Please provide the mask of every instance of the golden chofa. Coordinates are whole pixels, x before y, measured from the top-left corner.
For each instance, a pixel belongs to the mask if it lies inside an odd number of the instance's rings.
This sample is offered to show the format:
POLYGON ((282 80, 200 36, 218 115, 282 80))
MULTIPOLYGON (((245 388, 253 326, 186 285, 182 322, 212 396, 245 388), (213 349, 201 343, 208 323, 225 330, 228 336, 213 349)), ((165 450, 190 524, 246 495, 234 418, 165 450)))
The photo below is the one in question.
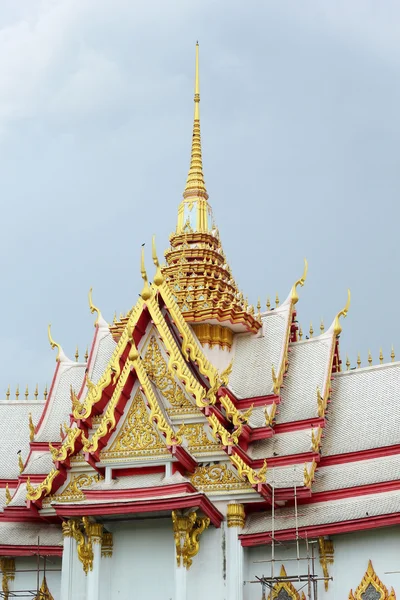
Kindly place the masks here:
MULTIPOLYGON (((206 333, 208 343, 212 340, 217 345, 230 347, 233 335, 220 329, 225 327, 231 332, 251 331, 256 333, 261 326, 261 320, 255 313, 254 307, 250 305, 240 292, 234 279, 222 248, 218 230, 212 220, 212 213, 204 180, 202 159, 200 125, 199 47, 196 43, 196 67, 195 72, 194 119, 190 166, 182 201, 179 206, 176 232, 170 236, 170 247, 165 254, 167 264, 163 268, 163 273, 186 321, 192 324, 206 323, 210 325, 206 333)), ((196 332, 202 335, 203 331, 199 328, 196 332)))

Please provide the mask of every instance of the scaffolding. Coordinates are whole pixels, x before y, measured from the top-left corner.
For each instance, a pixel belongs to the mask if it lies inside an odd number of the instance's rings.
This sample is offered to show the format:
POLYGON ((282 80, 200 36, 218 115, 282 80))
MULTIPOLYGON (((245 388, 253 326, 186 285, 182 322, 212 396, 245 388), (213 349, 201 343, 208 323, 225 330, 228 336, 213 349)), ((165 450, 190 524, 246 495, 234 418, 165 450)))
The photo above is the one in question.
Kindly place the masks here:
POLYGON ((42 583, 46 578, 46 574, 50 572, 60 572, 62 568, 48 568, 47 563, 52 562, 49 557, 40 553, 40 538, 38 538, 37 548, 36 552, 32 552, 31 556, 36 556, 36 568, 30 569, 15 569, 12 571, 0 569, 0 575, 4 582, 4 577, 9 581, 14 580, 17 574, 28 573, 32 573, 36 574, 35 588, 11 590, 7 589, 6 590, 2 584, 0 591, 0 599, 23 598, 29 598, 37 600, 48 600, 50 596, 49 596, 48 592, 41 590, 42 583))
POLYGON ((275 568, 277 560, 276 557, 276 545, 284 545, 281 541, 277 540, 275 536, 276 529, 275 524, 275 479, 273 470, 271 486, 272 490, 271 525, 271 560, 263 560, 253 561, 254 564, 261 563, 270 563, 270 576, 260 576, 255 575, 255 580, 248 581, 248 583, 260 583, 262 593, 261 600, 266 600, 267 596, 266 593, 269 589, 269 596, 272 600, 277 597, 274 589, 282 584, 291 584, 296 583, 301 585, 297 588, 297 592, 301 592, 307 589, 307 593, 305 595, 308 600, 318 600, 318 581, 325 581, 333 580, 333 577, 320 576, 316 574, 315 563, 316 558, 315 553, 315 547, 318 543, 318 539, 308 539, 307 535, 303 537, 299 534, 298 513, 298 495, 295 477, 293 479, 294 514, 295 528, 295 539, 291 542, 285 542, 285 546, 296 546, 296 555, 288 558, 279 559, 279 562, 290 563, 297 562, 297 574, 277 573, 275 568), (305 557, 300 555, 300 544, 302 541, 305 545, 306 553, 305 557), (301 569, 305 562, 305 570, 301 569))

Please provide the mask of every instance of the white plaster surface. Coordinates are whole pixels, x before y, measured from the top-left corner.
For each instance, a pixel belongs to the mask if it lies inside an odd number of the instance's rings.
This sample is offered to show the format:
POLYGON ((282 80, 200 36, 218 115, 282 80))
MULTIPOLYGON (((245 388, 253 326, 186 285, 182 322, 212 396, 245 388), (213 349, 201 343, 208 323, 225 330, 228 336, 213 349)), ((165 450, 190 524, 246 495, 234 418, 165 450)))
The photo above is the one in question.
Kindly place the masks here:
MULTIPOLYGON (((10 581, 9 586, 11 591, 26 590, 30 590, 37 591, 37 561, 36 557, 16 557, 15 562, 16 572, 14 581, 10 581)), ((47 558, 46 563, 46 577, 49 589, 55 600, 60 600, 61 566, 61 558, 52 556, 47 558)), ((39 584, 39 588, 42 582, 43 576, 44 560, 40 559, 39 584)), ((27 595, 22 597, 27 598, 32 596, 27 595)))

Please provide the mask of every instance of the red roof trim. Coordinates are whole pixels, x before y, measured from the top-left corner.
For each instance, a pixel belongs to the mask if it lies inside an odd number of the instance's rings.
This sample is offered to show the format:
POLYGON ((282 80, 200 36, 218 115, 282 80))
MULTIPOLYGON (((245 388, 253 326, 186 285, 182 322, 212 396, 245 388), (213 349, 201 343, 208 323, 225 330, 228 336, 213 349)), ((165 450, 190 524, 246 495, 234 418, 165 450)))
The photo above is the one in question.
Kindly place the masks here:
POLYGON ((307 419, 304 420, 291 422, 281 423, 277 423, 274 428, 276 434, 285 433, 287 432, 319 427, 325 427, 326 421, 324 417, 316 417, 307 419))
MULTIPOLYGON (((314 459, 318 464, 320 461, 320 455, 311 451, 310 452, 290 455, 272 457, 266 458, 268 467, 277 466, 282 466, 296 464, 300 464, 308 462, 312 462, 314 459)), ((251 461, 251 466, 254 468, 261 468, 264 463, 264 459, 256 459, 251 461)))
POLYGON ((177 484, 165 485, 137 488, 122 489, 92 490, 83 488, 84 494, 87 500, 112 499, 123 498, 127 499, 144 498, 151 498, 155 496, 171 494, 172 495, 187 493, 197 493, 197 489, 189 482, 185 482, 177 484))
POLYGON ((353 487, 314 493, 313 492, 311 499, 307 503, 313 504, 313 503, 336 500, 341 499, 361 496, 397 490, 400 490, 400 480, 391 480, 393 481, 382 482, 353 487))
POLYGON ((63 547, 53 546, 48 546, 40 545, 40 548, 36 545, 29 546, 25 545, 18 546, 14 545, 0 545, 0 555, 5 556, 13 556, 17 557, 22 556, 32 556, 38 554, 48 556, 62 556, 63 551, 63 547))
MULTIPOLYGON (((306 537, 310 538, 331 535, 340 534, 372 529, 400 524, 400 513, 396 513, 389 515, 385 515, 366 517, 361 519, 345 521, 335 523, 299 528, 298 533, 300 537, 306 537)), ((245 534, 239 535, 242 546, 246 547, 262 545, 271 543, 271 532, 264 532, 255 534, 245 534)), ((275 531, 274 536, 276 540, 284 541, 291 540, 296 538, 296 530, 294 528, 280 531, 275 531)))
POLYGON ((66 518, 85 515, 89 516, 126 514, 134 514, 147 513, 197 507, 201 510, 208 516, 215 527, 219 528, 223 519, 223 515, 218 510, 205 495, 200 493, 174 498, 163 498, 143 499, 140 501, 135 501, 120 503, 114 503, 112 502, 100 504, 84 504, 52 505, 58 516, 66 518))
POLYGON ((393 455, 400 454, 400 444, 396 445, 388 446, 347 453, 321 457, 320 466, 321 467, 352 462, 377 458, 393 455))

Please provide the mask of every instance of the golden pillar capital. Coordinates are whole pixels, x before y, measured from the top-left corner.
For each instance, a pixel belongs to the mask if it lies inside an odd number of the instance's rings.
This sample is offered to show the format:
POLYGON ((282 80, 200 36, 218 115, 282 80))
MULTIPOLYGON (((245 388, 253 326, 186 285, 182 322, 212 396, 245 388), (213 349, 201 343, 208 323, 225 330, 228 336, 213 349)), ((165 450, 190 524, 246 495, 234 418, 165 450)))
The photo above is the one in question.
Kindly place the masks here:
POLYGON ((102 557, 112 557, 113 549, 113 538, 112 533, 107 532, 102 534, 102 540, 101 553, 102 557))
POLYGON ((102 539, 103 531, 103 525, 98 523, 91 523, 88 525, 88 529, 87 531, 88 535, 93 543, 101 543, 102 539))
POLYGON ((227 509, 227 521, 228 527, 236 527, 243 528, 245 524, 245 513, 243 504, 231 503, 233 504, 228 504, 227 509))
POLYGON ((177 566, 183 566, 189 569, 192 563, 192 559, 198 552, 200 547, 199 540, 201 533, 210 525, 210 519, 206 517, 198 517, 195 511, 186 514, 179 511, 172 511, 172 517, 173 527, 176 549, 177 566))

